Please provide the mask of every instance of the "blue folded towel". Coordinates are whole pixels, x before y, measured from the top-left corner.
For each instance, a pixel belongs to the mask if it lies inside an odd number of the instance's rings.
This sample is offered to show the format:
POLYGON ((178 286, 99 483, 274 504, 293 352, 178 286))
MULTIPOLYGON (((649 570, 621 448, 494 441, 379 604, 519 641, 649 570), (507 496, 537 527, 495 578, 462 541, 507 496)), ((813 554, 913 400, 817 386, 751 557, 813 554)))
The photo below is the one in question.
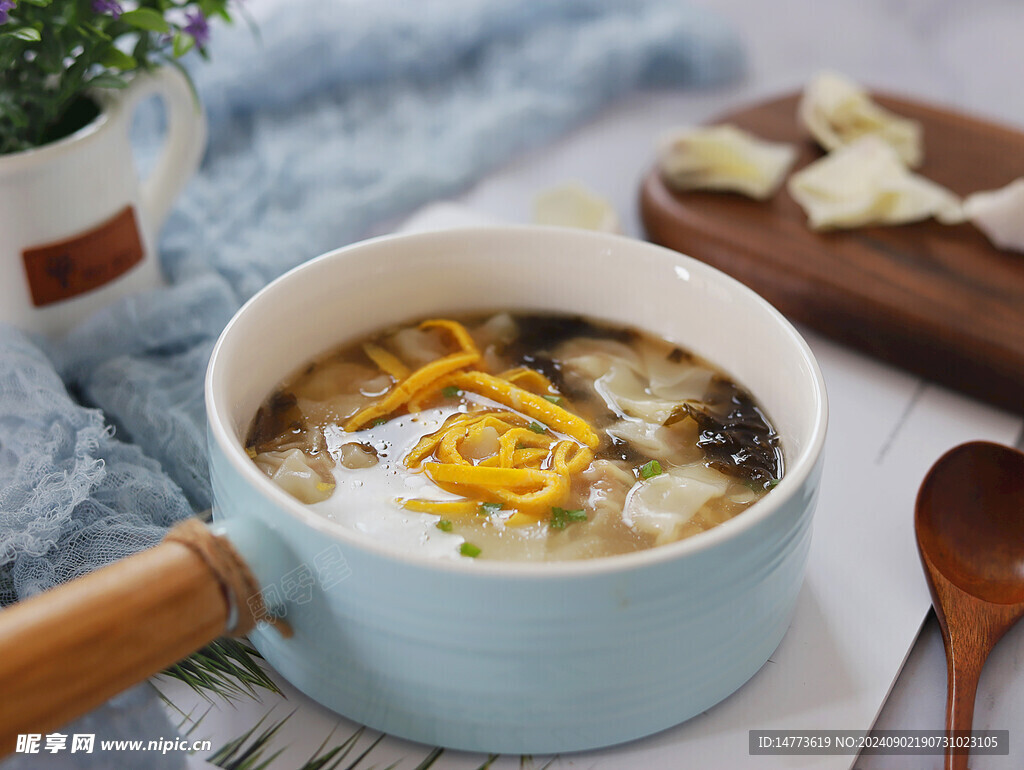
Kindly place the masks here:
MULTIPOLYGON (((45 343, 46 355, 13 329, 0 327, 0 604, 12 602, 155 542, 168 524, 212 502, 206 469, 202 381, 211 346, 225 323, 245 299, 289 267, 357 238, 372 224, 458 191, 517 152, 550 140, 629 90, 647 86, 704 85, 727 81, 740 73, 742 58, 737 41, 718 20, 677 0, 567 0, 521 3, 504 0, 442 0, 398 1, 255 0, 247 6, 259 25, 259 42, 244 24, 213 30, 212 61, 191 67, 211 122, 206 160, 164 228, 160 253, 171 287, 113 304, 62 339, 45 343), (67 395, 65 382, 77 399, 98 409, 85 409, 67 395)), ((94 716, 107 738, 138 730, 137 709, 110 707, 94 716)))

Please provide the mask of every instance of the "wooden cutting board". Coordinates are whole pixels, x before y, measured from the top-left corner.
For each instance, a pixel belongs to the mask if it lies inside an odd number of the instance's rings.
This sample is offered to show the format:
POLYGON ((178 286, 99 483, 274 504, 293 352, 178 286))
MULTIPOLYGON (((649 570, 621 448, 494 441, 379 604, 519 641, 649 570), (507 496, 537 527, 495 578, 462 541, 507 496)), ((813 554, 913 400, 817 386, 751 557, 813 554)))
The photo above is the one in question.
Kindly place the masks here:
MULTIPOLYGON (((641 217, 649 239, 714 265, 750 286, 792 319, 879 358, 1006 409, 1024 413, 1024 255, 995 249, 971 224, 948 226, 932 222, 821 233, 809 230, 804 213, 783 186, 770 201, 760 202, 731 193, 671 192, 653 169, 643 181, 640 197, 641 217)), ((876 101, 895 112, 923 123, 926 162, 916 171, 961 195, 1004 186, 1024 173, 1024 134, 961 114, 902 99, 879 96, 876 101)), ((768 140, 796 143, 801 150, 795 171, 823 154, 795 121, 798 95, 791 95, 723 116, 714 123, 731 122, 768 140)))

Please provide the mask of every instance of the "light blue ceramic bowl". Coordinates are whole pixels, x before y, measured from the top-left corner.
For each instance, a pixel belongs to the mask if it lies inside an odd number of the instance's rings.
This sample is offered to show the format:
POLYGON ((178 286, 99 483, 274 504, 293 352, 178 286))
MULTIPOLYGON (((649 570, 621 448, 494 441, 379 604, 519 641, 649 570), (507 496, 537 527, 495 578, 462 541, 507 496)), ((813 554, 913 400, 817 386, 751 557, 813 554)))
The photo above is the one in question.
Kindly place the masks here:
POLYGON ((285 610, 295 632, 289 640, 262 626, 250 638, 278 671, 306 694, 351 719, 408 739, 473 751, 540 754, 590 749, 644 736, 689 719, 737 690, 765 663, 788 627, 803 577, 820 474, 827 410, 823 381, 808 346, 790 324, 763 299, 719 271, 672 251, 621 237, 561 229, 508 227, 471 229, 376 239, 331 252, 292 271, 255 296, 229 324, 214 350, 206 383, 215 518, 247 560, 270 602, 285 610), (692 539, 634 554, 570 563, 443 562, 404 552, 321 518, 273 485, 248 458, 241 443, 259 404, 283 377, 325 349, 396 322, 422 317, 499 309, 570 311, 636 326, 664 336, 717 363, 752 391, 778 426, 787 460, 787 476, 769 495, 738 517, 692 539))

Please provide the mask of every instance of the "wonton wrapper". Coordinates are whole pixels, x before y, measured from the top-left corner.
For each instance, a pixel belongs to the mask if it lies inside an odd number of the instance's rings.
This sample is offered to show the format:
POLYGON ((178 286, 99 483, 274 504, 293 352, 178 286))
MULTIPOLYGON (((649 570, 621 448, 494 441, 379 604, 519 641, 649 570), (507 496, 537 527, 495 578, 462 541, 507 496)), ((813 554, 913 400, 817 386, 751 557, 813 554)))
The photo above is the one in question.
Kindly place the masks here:
POLYGON ((538 224, 571 227, 611 233, 621 233, 621 226, 618 215, 609 203, 578 183, 571 183, 546 190, 537 195, 534 201, 533 212, 534 222, 538 224))
POLYGON ((621 513, 625 504, 626 497, 636 480, 632 472, 621 467, 614 462, 603 459, 597 459, 580 475, 589 485, 585 507, 593 512, 591 519, 593 522, 610 520, 621 521, 621 513))
POLYGON ((675 190, 708 189, 738 192, 756 199, 767 199, 778 189, 796 158, 797 152, 793 145, 765 141, 732 125, 721 125, 683 130, 669 135, 663 140, 659 158, 659 168, 666 183, 675 190))
POLYGON ((685 524, 711 499, 726 494, 730 481, 724 474, 702 465, 674 468, 647 480, 638 482, 628 493, 623 513, 623 521, 628 525, 642 532, 654 535, 658 545, 674 541, 678 528, 685 524))
POLYGON ((933 216, 946 225, 963 221, 963 213, 959 198, 947 189, 907 169, 891 146, 874 136, 867 136, 814 162, 792 176, 788 184, 789 192, 808 215, 810 226, 815 229, 848 228, 880 224, 899 224, 921 220, 933 216))
POLYGON ((295 448, 287 451, 269 451, 258 454, 254 459, 255 463, 281 488, 302 502, 309 504, 321 502, 332 495, 334 484, 324 483, 319 473, 311 467, 308 458, 300 449, 295 448))
MULTIPOLYGON (((611 363, 607 371, 594 382, 595 389, 613 411, 641 419, 656 425, 661 425, 671 415, 676 403, 652 396, 647 389, 647 381, 619 360, 611 363)), ((698 398, 704 393, 697 393, 698 398)))
POLYGON ((877 105, 859 85, 836 73, 826 72, 818 75, 806 87, 798 106, 798 119, 824 149, 831 151, 850 144, 865 136, 876 136, 891 146, 905 165, 912 167, 919 166, 923 158, 922 129, 918 122, 897 115, 877 105))
POLYGON ((661 426, 681 401, 702 401, 714 374, 711 370, 691 364, 683 366, 666 362, 664 350, 659 354, 654 350, 642 348, 640 354, 619 342, 605 339, 573 340, 560 347, 559 356, 564 362, 565 372, 584 374, 592 383, 592 387, 614 413, 643 420, 656 426, 661 426))
POLYGON ((964 212, 968 220, 982 231, 995 246, 1004 249, 1024 252, 1024 176, 999 189, 975 193, 968 196, 963 203, 964 212))

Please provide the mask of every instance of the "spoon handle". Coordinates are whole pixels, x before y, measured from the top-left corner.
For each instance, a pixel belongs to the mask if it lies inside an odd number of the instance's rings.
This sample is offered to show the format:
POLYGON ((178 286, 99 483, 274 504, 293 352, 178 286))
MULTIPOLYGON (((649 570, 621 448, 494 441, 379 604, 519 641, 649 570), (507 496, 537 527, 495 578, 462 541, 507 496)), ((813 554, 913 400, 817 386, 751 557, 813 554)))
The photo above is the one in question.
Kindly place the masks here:
POLYGON ((972 728, 976 693, 981 671, 988 654, 989 646, 961 629, 952 639, 948 630, 943 628, 943 637, 947 661, 947 689, 946 732, 951 744, 947 745, 945 765, 946 770, 966 770, 969 756, 968 749, 955 750, 952 742, 959 736, 966 735, 972 728))
MULTIPOLYGON (((941 575, 932 573, 930 582, 937 617, 941 628, 947 661, 947 697, 946 730, 951 743, 956 739, 965 737, 971 732, 978 683, 983 666, 991 650, 1012 624, 1020 612, 1016 605, 991 605, 963 591, 941 575)), ((970 748, 955 749, 949 744, 946 753, 945 770, 966 770, 970 748)))

